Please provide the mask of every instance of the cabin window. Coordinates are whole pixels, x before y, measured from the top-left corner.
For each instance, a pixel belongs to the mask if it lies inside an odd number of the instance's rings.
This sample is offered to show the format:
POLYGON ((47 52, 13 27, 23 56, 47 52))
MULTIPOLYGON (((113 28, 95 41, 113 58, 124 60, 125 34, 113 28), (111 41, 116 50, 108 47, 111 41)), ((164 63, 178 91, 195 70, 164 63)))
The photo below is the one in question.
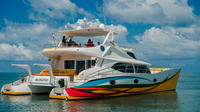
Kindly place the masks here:
POLYGON ((96 62, 96 60, 87 60, 86 64, 87 63, 86 69, 87 68, 91 68, 91 66, 95 66, 96 62))
POLYGON ((95 66, 96 62, 96 60, 92 60, 92 66, 95 66))
POLYGON ((121 72, 128 73, 134 73, 134 69, 135 69, 135 72, 138 73, 150 73, 150 70, 146 67, 148 66, 142 65, 134 65, 134 68, 133 65, 132 64, 126 63, 117 63, 113 65, 112 68, 113 69, 117 70, 121 72))
POLYGON ((112 80, 108 82, 112 85, 113 85, 117 82, 114 80, 112 80))
POLYGON ((135 63, 134 67, 135 65, 135 69, 136 73, 150 73, 150 71, 147 67, 146 65, 136 65, 135 63))
POLYGON ((138 83, 140 81, 138 79, 134 79, 134 83, 138 83))
POLYGON ((76 74, 78 74, 82 71, 85 70, 85 60, 77 60, 76 63, 76 74))
POLYGON ((75 67, 74 68, 75 62, 74 60, 65 60, 65 69, 74 69, 75 67))
POLYGON ((112 68, 121 72, 130 73, 134 73, 134 70, 132 64, 122 63, 117 63, 113 65, 112 68))
POLYGON ((128 55, 133 58, 136 59, 135 55, 131 52, 127 52, 128 55))
POLYGON ((87 67, 85 68, 90 68, 91 66, 91 60, 87 60, 87 67))
POLYGON ((127 64, 126 69, 126 71, 124 72, 129 73, 134 73, 134 69, 132 64, 127 64))

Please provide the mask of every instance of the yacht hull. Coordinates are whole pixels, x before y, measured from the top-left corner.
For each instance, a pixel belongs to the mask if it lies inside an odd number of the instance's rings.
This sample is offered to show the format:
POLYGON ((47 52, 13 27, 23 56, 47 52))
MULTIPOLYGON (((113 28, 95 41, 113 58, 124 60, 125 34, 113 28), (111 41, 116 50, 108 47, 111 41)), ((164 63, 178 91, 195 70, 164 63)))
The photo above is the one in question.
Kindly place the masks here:
POLYGON ((173 70, 168 70, 155 74, 147 74, 150 76, 141 75, 141 78, 139 75, 135 76, 134 76, 112 77, 94 80, 88 82, 71 88, 66 88, 65 91, 65 95, 67 96, 63 96, 59 98, 59 95, 50 95, 51 97, 49 98, 66 99, 71 100, 84 99, 99 98, 108 97, 121 96, 139 94, 149 93, 156 92, 171 90, 175 90, 180 73, 181 69, 171 69, 173 70), (107 80, 112 81, 110 80, 115 80, 117 84, 110 84, 107 80), (134 80, 138 80, 142 82, 141 83, 136 81, 134 83, 134 80), (129 81, 132 80, 132 82, 129 81))
POLYGON ((9 84, 4 85, 1 89, 1 94, 12 95, 22 95, 37 94, 47 94, 51 92, 49 91, 51 91, 53 87, 41 86, 34 86, 30 85, 26 82, 22 83, 17 85, 9 84))

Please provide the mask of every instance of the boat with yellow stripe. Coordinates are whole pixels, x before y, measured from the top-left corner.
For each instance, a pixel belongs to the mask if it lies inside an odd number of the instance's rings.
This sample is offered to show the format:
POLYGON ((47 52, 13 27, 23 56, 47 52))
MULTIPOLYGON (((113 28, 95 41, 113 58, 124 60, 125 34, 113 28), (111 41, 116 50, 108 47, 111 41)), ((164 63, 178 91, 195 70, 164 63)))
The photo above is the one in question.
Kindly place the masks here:
MULTIPOLYGON (((49 96, 50 98, 71 100, 84 99, 98 98, 107 97, 130 95, 148 93, 164 91, 171 90, 175 90, 180 73, 181 69, 167 68, 148 68, 151 64, 137 59, 134 54, 133 49, 120 47, 115 43, 113 38, 114 34, 112 31, 109 31, 102 44, 98 46, 89 49, 85 48, 81 49, 77 48, 73 51, 65 50, 66 52, 75 52, 80 54, 89 56, 96 57, 96 63, 94 67, 86 69, 81 72, 75 77, 74 77, 73 81, 68 81, 67 85, 62 86, 58 87, 52 89, 49 96)), ((63 49, 53 52, 58 52, 64 51, 63 49)), ((50 50, 47 50, 46 53, 50 52, 50 50)))
POLYGON ((112 30, 108 30, 100 28, 83 28, 85 29, 63 31, 60 33, 67 35, 67 38, 63 37, 63 40, 56 46, 45 48, 43 49, 42 54, 51 61, 51 64, 34 64, 35 66, 43 68, 43 70, 37 74, 32 74, 31 69, 29 65, 17 64, 12 64, 14 66, 28 70, 28 75, 22 80, 15 81, 15 82, 4 85, 1 90, 1 93, 5 94, 16 95, 32 94, 37 93, 49 93, 49 98, 60 99, 74 100, 81 99, 86 99, 130 95, 148 93, 154 92, 171 90, 175 90, 180 73, 181 69, 169 68, 149 68, 151 64, 137 59, 134 51, 130 48, 126 48, 118 46, 114 41, 114 37, 117 33, 113 32, 112 30), (105 37, 101 44, 94 45, 90 38, 87 43, 83 48, 83 44, 76 43, 72 40, 75 36, 92 38, 98 36, 105 37))

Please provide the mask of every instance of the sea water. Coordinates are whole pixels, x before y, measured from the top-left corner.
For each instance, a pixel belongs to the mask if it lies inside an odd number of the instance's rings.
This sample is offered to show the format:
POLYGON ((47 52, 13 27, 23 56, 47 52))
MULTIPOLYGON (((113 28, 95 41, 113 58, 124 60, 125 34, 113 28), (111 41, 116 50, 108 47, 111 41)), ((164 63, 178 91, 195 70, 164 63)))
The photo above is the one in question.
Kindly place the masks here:
MULTIPOLYGON (((53 112, 67 111, 68 112, 121 112, 200 112, 200 74, 188 73, 181 73, 178 83, 176 91, 169 91, 147 94, 129 96, 117 97, 88 100, 68 101, 62 100, 53 100, 48 98, 48 95, 32 95, 18 96, 14 96, 0 95, 0 112, 26 112, 31 111, 44 112, 48 111, 53 112)), ((5 84, 12 82, 24 76, 19 73, 0 73, 0 87, 5 84)))

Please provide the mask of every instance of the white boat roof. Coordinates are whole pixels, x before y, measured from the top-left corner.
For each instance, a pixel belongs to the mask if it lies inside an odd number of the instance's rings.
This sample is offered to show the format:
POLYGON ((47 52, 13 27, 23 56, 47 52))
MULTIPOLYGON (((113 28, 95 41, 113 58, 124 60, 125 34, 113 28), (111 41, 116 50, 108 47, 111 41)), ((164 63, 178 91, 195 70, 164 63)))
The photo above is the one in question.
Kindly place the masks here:
POLYGON ((111 58, 103 57, 102 59, 112 60, 113 61, 126 63, 135 64, 144 65, 149 66, 152 64, 139 60, 131 59, 119 57, 120 58, 111 58))
MULTIPOLYGON (((71 37, 76 36, 85 37, 89 37, 102 36, 106 36, 110 31, 111 30, 100 28, 84 28, 82 29, 74 30, 70 30, 60 31, 60 33, 69 35, 71 37)), ((115 33, 114 31, 114 35, 117 35, 116 31, 115 33)))

